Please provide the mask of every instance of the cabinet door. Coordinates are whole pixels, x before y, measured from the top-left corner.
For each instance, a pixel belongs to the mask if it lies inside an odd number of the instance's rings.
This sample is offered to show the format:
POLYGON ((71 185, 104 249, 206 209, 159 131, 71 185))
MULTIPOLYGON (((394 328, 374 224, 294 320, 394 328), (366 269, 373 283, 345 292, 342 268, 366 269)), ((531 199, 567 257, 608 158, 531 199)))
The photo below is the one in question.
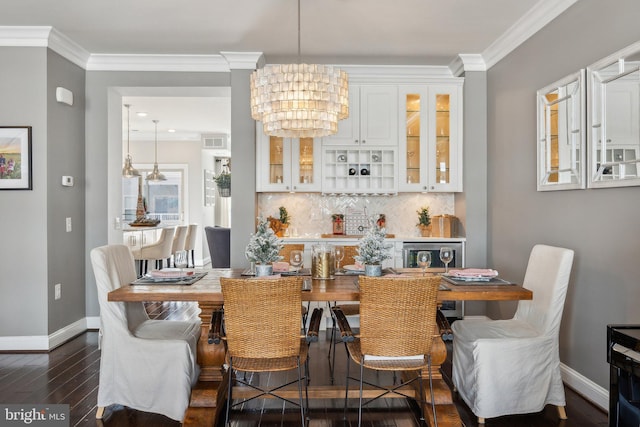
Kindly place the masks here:
POLYGON ((353 145, 359 143, 359 125, 360 121, 359 114, 360 110, 359 107, 360 97, 359 86, 355 85, 349 85, 349 117, 339 121, 338 124, 338 130, 336 134, 322 138, 322 145, 353 145))
POLYGON ((428 156, 427 150, 428 94, 426 86, 400 86, 399 91, 399 154, 399 192, 423 192, 428 190, 427 160, 428 156))
POLYGON ((298 140, 292 140, 291 147, 291 191, 304 191, 309 192, 320 191, 321 187, 321 140, 312 138, 301 138, 298 140))
POLYGON ((397 102, 398 98, 398 91, 397 86, 390 86, 362 86, 360 89, 360 144, 364 146, 378 145, 397 146, 398 128, 397 102))
POLYGON ((256 183, 257 191, 270 191, 275 192, 286 191, 290 191, 291 179, 291 141, 282 137, 268 136, 263 134, 261 124, 259 124, 257 136, 256 159, 257 164, 256 183))
POLYGON ((453 85, 440 85, 429 87, 428 111, 428 142, 429 146, 428 159, 428 179, 429 191, 438 192, 455 192, 462 191, 462 112, 461 107, 462 87, 453 85))
POLYGON ((349 85, 349 117, 338 123, 338 132, 334 135, 323 138, 323 145, 358 145, 362 146, 377 145, 397 146, 397 128, 398 124, 397 111, 397 99, 398 93, 396 85, 349 85))

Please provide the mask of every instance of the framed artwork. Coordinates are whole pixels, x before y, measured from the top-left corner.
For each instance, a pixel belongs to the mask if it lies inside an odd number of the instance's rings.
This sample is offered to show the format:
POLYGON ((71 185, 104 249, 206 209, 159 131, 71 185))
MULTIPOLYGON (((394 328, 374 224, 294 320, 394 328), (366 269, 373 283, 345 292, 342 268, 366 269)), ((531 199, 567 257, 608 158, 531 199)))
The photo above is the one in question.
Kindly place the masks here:
POLYGON ((31 126, 0 126, 0 190, 32 190, 32 135, 31 126))

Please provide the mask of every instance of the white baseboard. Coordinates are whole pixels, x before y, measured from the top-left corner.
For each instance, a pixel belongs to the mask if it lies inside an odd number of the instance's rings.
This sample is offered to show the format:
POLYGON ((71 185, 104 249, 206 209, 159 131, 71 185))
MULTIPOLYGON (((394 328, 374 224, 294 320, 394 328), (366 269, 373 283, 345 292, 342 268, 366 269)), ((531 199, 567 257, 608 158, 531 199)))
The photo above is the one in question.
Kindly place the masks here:
POLYGON ((47 336, 18 336, 0 337, 0 351, 49 351, 58 346, 89 329, 98 329, 100 324, 99 316, 97 317, 83 318, 65 327, 58 330, 47 336), (97 327, 88 326, 90 323, 95 324, 97 318, 97 327))
POLYGON ((609 405, 609 394, 608 390, 600 386, 581 374, 569 367, 561 363, 561 372, 564 383, 573 389, 585 398, 590 401, 604 411, 608 413, 609 405))
POLYGON ((98 316, 93 316, 91 317, 87 317, 86 319, 87 329, 92 330, 99 330, 101 326, 100 317, 98 316))

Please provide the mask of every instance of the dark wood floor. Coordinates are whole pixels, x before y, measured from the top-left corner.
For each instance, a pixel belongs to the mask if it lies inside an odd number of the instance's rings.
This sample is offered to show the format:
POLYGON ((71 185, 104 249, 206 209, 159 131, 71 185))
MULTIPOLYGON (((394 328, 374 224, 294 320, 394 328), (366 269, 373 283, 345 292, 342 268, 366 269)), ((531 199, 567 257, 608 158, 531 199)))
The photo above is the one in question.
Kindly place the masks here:
MULTIPOLYGON (((0 353, 0 403, 64 403, 70 405, 70 426, 81 426, 94 425, 112 427, 129 426, 177 427, 179 423, 164 417, 118 406, 108 408, 102 421, 95 420, 100 354, 97 344, 98 332, 87 332, 47 354, 35 353, 16 354, 10 353, 0 353)), ((586 427, 607 426, 607 415, 566 387, 568 420, 559 421, 555 407, 548 407, 540 413, 523 416, 513 416, 487 420, 486 427, 586 427)), ((254 402, 241 411, 233 412, 233 427, 300 426, 299 412, 288 404, 286 409, 274 399, 254 402)), ((384 399, 364 412, 364 425, 370 427, 407 427, 420 425, 415 407, 402 399, 384 399)), ((343 421, 343 401, 311 399, 310 404, 310 426, 348 426, 357 425, 357 413, 353 410, 349 411, 347 421, 343 421)), ((320 342, 311 346, 310 357, 311 382, 320 385, 329 383, 329 372, 327 360, 328 342, 322 334, 320 342)), ((184 319, 197 315, 197 308, 190 303, 148 304, 151 317, 171 319, 184 319)), ((346 360, 343 346, 339 346, 335 379, 336 383, 344 383, 346 360)), ((463 402, 455 400, 465 427, 476 427, 478 422, 463 402)), ((445 374, 450 371, 450 363, 443 367, 445 374)))

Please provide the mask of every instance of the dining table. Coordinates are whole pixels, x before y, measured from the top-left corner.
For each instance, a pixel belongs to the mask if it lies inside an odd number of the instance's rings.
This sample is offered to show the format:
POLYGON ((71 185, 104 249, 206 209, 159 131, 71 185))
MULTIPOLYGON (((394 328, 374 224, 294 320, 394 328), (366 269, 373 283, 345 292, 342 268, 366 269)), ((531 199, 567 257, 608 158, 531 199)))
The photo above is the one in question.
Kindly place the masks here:
MULTIPOLYGON (((197 359, 201 370, 198 382, 193 388, 189 407, 183 421, 185 425, 215 425, 225 405, 228 376, 223 367, 225 360, 224 344, 208 344, 208 337, 212 314, 224 304, 220 283, 220 277, 243 277, 244 269, 206 269, 197 271, 201 279, 187 285, 168 282, 137 284, 127 284, 109 293, 108 300, 115 302, 151 302, 188 301, 197 302, 200 309, 201 333, 197 348, 197 359)), ((446 360, 447 348, 438 330, 432 348, 432 363, 433 395, 427 385, 423 391, 426 401, 424 414, 431 419, 430 400, 435 399, 438 425, 446 427, 461 427, 462 423, 454 403, 451 390, 442 375, 441 366, 446 360)), ((482 282, 459 284, 443 279, 438 295, 438 301, 498 301, 531 300, 533 296, 531 291, 517 284, 507 282, 496 284, 482 282)), ((359 301, 357 274, 336 275, 333 279, 311 279, 311 289, 302 290, 302 300, 312 302, 359 301)), ((309 398, 330 398, 345 399, 344 385, 309 385, 309 398)), ((396 269, 395 274, 423 274, 422 269, 396 269)), ((419 396, 420 390, 404 391, 408 395, 419 396)), ((359 389, 350 390, 350 397, 358 397, 359 389)), ((423 372, 424 384, 428 384, 428 372, 423 372)), ((373 396, 374 390, 365 390, 365 396, 373 396)), ((437 269, 426 274, 439 274, 437 269)))

